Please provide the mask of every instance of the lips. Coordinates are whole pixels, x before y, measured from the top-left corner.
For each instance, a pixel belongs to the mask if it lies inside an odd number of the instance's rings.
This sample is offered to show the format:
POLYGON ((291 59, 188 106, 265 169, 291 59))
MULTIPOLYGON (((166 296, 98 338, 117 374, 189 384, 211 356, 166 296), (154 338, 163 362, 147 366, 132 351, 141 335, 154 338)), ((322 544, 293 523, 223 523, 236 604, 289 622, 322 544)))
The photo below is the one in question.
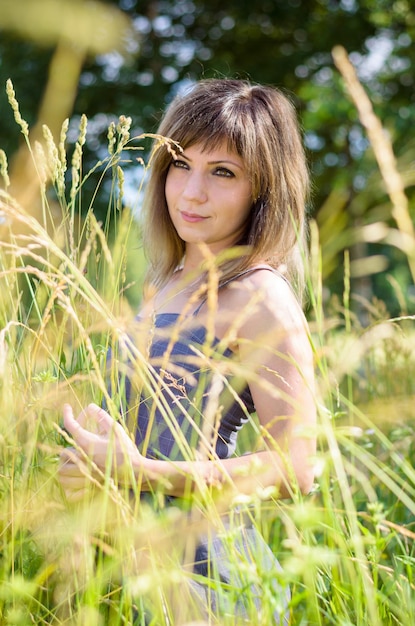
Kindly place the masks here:
POLYGON ((184 211, 180 211, 180 214, 183 220, 190 223, 195 223, 204 221, 207 218, 198 214, 193 213, 184 211))

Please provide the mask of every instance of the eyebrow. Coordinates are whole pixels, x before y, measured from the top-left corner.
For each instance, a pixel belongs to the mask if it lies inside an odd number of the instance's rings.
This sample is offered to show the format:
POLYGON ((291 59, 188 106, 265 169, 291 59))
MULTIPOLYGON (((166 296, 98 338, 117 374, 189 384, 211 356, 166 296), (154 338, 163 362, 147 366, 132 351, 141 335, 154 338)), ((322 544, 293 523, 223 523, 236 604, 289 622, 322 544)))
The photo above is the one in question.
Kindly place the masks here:
POLYGON ((234 161, 223 159, 225 160, 219 160, 211 161, 207 162, 212 165, 225 164, 229 164, 237 167, 241 169, 243 169, 243 166, 238 163, 234 161))
MULTIPOLYGON (((218 160, 208 161, 208 165, 212 165, 227 164, 235 166, 242 170, 244 170, 244 166, 232 160, 224 159, 216 159, 218 160)), ((190 158, 183 153, 182 152, 181 157, 190 162, 191 160, 190 158)))

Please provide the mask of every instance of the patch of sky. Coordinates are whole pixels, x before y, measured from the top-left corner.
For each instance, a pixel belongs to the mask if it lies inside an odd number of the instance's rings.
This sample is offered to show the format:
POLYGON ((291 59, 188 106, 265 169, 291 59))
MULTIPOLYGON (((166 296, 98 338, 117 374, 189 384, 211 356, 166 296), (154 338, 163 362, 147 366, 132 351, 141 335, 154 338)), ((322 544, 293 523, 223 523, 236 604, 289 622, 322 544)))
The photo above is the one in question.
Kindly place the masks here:
POLYGON ((209 36, 211 40, 218 40, 222 37, 223 31, 220 27, 221 26, 217 25, 209 29, 209 36))
POLYGON ((192 41, 167 41, 162 43, 160 47, 160 53, 163 57, 168 58, 175 57, 175 63, 180 66, 184 66, 191 62, 195 55, 196 47, 196 43, 192 41))
POLYGON ((329 167, 334 167, 338 165, 338 160, 339 162, 338 156, 334 153, 327 153, 324 157, 324 163, 329 167))
POLYGON ((180 43, 177 47, 176 54, 176 63, 181 66, 185 66, 194 58, 196 49, 196 43, 192 41, 185 41, 180 43))
POLYGON ((195 83, 195 81, 189 78, 185 78, 177 82, 172 85, 169 95, 167 99, 169 101, 177 95, 183 95, 190 90, 195 83))
POLYGON ((305 65, 304 64, 297 66, 295 69, 295 75, 299 78, 303 79, 308 77, 310 72, 309 68, 305 65))
POLYGON ((124 169, 124 175, 125 175, 123 191, 123 205, 129 207, 136 218, 140 216, 144 192, 146 184, 146 172, 145 167, 140 163, 138 161, 134 167, 129 167, 124 169))
POLYGON ((182 22, 185 27, 190 26, 194 23, 195 19, 195 18, 194 14, 185 14, 187 15, 183 15, 183 16, 181 19, 182 22))
POLYGON ((212 57, 212 51, 208 48, 204 46, 203 46, 198 49, 197 54, 198 59, 202 61, 207 61, 211 59, 212 57))
POLYGON ((154 75, 152 71, 151 70, 147 70, 142 72, 138 72, 136 75, 136 83, 144 87, 147 87, 153 84, 154 80, 154 75))
MULTIPOLYGON (((114 115, 110 115, 103 113, 99 113, 88 119, 87 126, 87 143, 89 148, 99 153, 99 159, 105 159, 108 155, 106 144, 102 142, 102 136, 107 134, 109 126, 111 122, 118 123, 118 117, 114 115)), ((75 144, 78 139, 79 134, 80 116, 75 116, 70 120, 67 135, 67 140, 69 144, 75 144)))
POLYGON ((410 59, 406 58, 398 57, 392 55, 390 58, 389 62, 389 66, 393 72, 398 73, 400 73, 410 68, 411 67, 411 63, 410 59))
POLYGON ((365 45, 368 51, 365 55, 354 53, 350 55, 351 60, 356 66, 359 78, 363 81, 367 81, 372 79, 378 75, 384 67, 394 48, 394 41, 389 31, 385 30, 379 36, 370 38, 366 40, 365 45))
POLYGON ((357 158, 361 157, 368 147, 369 143, 367 138, 363 133, 363 129, 359 126, 355 125, 350 129, 349 134, 349 140, 350 152, 353 158, 357 158))
POLYGON ((151 31, 152 26, 150 21, 147 17, 143 16, 137 16, 137 17, 133 19, 133 27, 138 33, 143 34, 149 34, 151 31))
POLYGON ((138 53, 140 46, 140 41, 142 37, 143 36, 135 31, 133 31, 131 35, 125 38, 125 51, 130 55, 135 55, 138 53))
POLYGON ((181 38, 185 36, 186 30, 183 24, 174 24, 172 28, 172 32, 173 36, 177 38, 181 38))
POLYGON ((229 16, 225 16, 225 17, 221 19, 220 24, 221 28, 226 31, 227 30, 231 30, 233 29, 235 25, 235 21, 233 17, 229 16))
POLYGON ((155 33, 159 36, 167 36, 171 33, 172 21, 170 17, 166 15, 159 15, 152 20, 152 27, 155 33))
POLYGON ((367 181, 367 177, 362 174, 357 174, 353 179, 353 186, 356 191, 361 191, 366 187, 367 181))
POLYGON ((403 33, 398 36, 397 41, 398 46, 402 48, 408 47, 412 44, 412 40, 411 36, 407 33, 403 33))
POLYGON ((96 62, 103 67, 102 75, 104 79, 109 82, 116 81, 119 77, 120 71, 125 61, 125 59, 119 52, 113 51, 96 57, 96 62))
POLYGON ((333 75, 333 72, 332 68, 325 66, 327 67, 323 67, 318 71, 314 74, 313 79, 314 82, 319 85, 325 85, 330 83, 332 79, 333 75))
POLYGON ((81 74, 79 81, 81 85, 88 87, 92 85, 96 82, 96 77, 92 72, 86 71, 81 74))
POLYGON ((133 9, 136 5, 137 0, 119 0, 121 9, 127 11, 133 9))
POLYGON ((188 0, 176 0, 173 5, 174 6, 169 6, 169 12, 175 17, 187 17, 195 12, 196 10, 194 3, 188 0))
POLYGON ((352 13, 354 13, 359 9, 355 0, 341 0, 340 3, 340 8, 347 12, 352 13))
POLYGON ((408 107, 400 107, 398 111, 399 117, 403 119, 407 119, 410 118, 411 114, 411 109, 408 107))
POLYGON ((307 133, 306 131, 304 138, 304 142, 307 148, 311 150, 316 151, 321 150, 324 146, 324 141, 320 136, 313 132, 308 131, 307 133))
POLYGON ((164 66, 161 70, 161 76, 163 81, 167 83, 171 83, 175 82, 178 78, 178 73, 177 69, 172 66, 164 66))

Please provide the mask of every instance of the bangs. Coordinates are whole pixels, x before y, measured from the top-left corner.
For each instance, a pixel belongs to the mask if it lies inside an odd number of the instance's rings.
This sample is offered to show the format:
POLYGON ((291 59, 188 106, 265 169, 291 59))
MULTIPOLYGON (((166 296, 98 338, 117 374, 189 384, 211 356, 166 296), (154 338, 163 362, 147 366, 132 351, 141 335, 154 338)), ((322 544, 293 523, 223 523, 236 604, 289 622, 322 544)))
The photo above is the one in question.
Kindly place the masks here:
POLYGON ((192 118, 189 123, 176 129, 172 129, 170 137, 179 143, 183 150, 197 144, 201 145, 203 151, 210 151, 215 149, 224 142, 226 142, 228 150, 235 152, 244 159, 246 151, 246 143, 243 136, 247 129, 241 124, 229 119, 225 119, 219 111, 217 116, 201 116, 197 118, 192 118))
POLYGON ((184 150, 196 144, 200 145, 204 152, 209 152, 217 148, 225 142, 228 150, 237 154, 244 161, 247 172, 253 186, 253 193, 256 198, 262 185, 260 181, 264 178, 265 170, 264 164, 260 165, 257 158, 257 153, 264 153, 264 147, 255 127, 255 123, 249 111, 249 104, 234 99, 230 102, 221 102, 220 97, 216 103, 208 109, 203 102, 187 102, 182 104, 171 119, 167 119, 161 130, 164 135, 176 141, 184 150))
POLYGON ((202 93, 193 94, 192 90, 170 108, 159 130, 160 133, 178 142, 185 149, 197 143, 201 144, 204 150, 214 149, 225 140, 229 149, 243 158, 252 156, 246 150, 254 131, 253 125, 255 114, 251 107, 252 103, 246 98, 237 93, 221 92, 223 86, 220 82, 216 89, 208 89, 202 93))

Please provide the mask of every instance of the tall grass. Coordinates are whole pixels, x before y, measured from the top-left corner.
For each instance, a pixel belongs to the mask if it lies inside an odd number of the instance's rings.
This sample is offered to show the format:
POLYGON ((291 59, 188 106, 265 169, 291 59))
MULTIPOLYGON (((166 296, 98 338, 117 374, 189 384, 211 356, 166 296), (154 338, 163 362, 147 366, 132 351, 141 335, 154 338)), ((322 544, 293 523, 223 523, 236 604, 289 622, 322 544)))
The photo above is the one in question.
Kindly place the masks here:
MULTIPOLYGON (((77 503, 67 503, 56 478, 59 449, 69 442, 61 427, 61 406, 68 400, 78 409, 91 401, 104 402, 117 417, 121 398, 108 392, 106 354, 119 345, 135 364, 138 378, 150 377, 144 354, 129 338, 135 311, 128 293, 139 289, 144 268, 137 225, 131 212, 122 206, 124 176, 121 162, 138 143, 130 137, 129 120, 123 118, 109 129, 108 157, 96 166, 103 183, 111 180, 108 224, 98 224, 93 211, 94 198, 84 197, 82 152, 87 136, 87 120, 83 117, 73 155, 66 154, 66 123, 56 144, 48 128, 44 128, 44 141, 32 146, 28 127, 21 117, 11 84, 7 85, 9 97, 36 173, 36 212, 18 202, 8 176, 6 155, 1 152, 0 241, 0 461, 0 623, 5 624, 120 624, 182 625, 198 616, 198 602, 192 589, 190 569, 182 564, 200 533, 207 533, 212 526, 227 538, 229 568, 236 568, 247 590, 255 582, 262 592, 263 612, 248 606, 250 624, 266 626, 282 601, 274 586, 291 589, 290 615, 292 625, 407 626, 415 622, 414 566, 415 460, 414 380, 415 338, 412 318, 406 314, 391 320, 383 302, 364 302, 369 324, 362 327, 354 311, 346 254, 343 301, 324 302, 318 232, 313 224, 310 282, 311 295, 310 320, 318 380, 317 400, 319 413, 315 487, 309 496, 283 500, 259 491, 248 496, 200 492, 192 514, 175 507, 158 509, 134 498, 105 474, 90 482, 90 495, 77 503), (262 569, 237 556, 234 544, 241 507, 265 536, 282 566, 282 571, 262 569), (221 512, 230 509, 234 524, 224 527, 221 512)), ((253 419, 242 435, 244 450, 259 444, 263 435, 253 419)), ((231 607, 237 589, 228 588, 225 594, 211 589, 229 602, 229 611, 220 624, 238 624, 231 607)), ((112 381, 123 375, 113 364, 112 381)), ((213 616, 204 616, 206 623, 217 624, 213 616)), ((166 419, 174 419, 165 405, 166 419)))

